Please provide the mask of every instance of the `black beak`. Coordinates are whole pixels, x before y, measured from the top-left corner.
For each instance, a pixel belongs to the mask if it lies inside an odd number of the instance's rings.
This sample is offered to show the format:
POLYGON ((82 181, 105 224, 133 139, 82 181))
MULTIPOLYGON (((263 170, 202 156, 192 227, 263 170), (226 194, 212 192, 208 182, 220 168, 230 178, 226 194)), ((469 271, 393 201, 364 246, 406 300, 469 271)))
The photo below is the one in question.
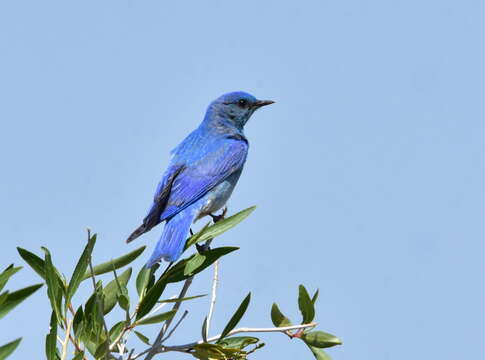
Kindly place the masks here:
POLYGON ((274 101, 268 100, 257 100, 253 105, 256 109, 264 106, 269 105, 274 103, 274 101))

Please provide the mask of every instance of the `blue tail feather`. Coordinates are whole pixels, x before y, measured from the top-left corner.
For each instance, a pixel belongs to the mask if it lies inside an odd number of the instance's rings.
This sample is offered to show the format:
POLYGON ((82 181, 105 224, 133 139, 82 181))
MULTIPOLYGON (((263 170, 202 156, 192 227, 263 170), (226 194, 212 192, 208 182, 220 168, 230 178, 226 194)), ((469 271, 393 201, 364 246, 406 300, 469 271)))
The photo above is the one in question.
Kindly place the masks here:
POLYGON ((169 219, 165 225, 164 229, 160 238, 157 243, 154 251, 147 264, 149 268, 162 259, 169 262, 175 261, 181 256, 190 227, 195 217, 196 213, 194 206, 190 206, 169 219))

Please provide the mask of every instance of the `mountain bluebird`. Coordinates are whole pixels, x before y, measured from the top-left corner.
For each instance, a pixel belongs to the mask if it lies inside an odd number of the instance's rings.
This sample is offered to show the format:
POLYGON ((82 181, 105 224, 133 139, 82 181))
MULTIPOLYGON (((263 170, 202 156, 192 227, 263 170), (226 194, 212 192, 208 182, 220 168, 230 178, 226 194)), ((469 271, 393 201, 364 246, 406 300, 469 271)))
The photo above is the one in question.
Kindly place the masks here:
POLYGON ((257 108, 274 103, 268 100, 258 100, 253 96, 244 92, 233 92, 221 96, 209 105, 202 123, 181 142, 172 152, 173 156, 169 165, 157 187, 152 205, 142 223, 128 238, 126 242, 130 242, 160 223, 166 221, 164 229, 152 255, 146 266, 151 267, 162 259, 171 262, 176 261, 182 253, 191 224, 203 216, 210 215, 222 208, 230 196, 241 174, 248 151, 248 142, 244 134, 244 126, 257 108))

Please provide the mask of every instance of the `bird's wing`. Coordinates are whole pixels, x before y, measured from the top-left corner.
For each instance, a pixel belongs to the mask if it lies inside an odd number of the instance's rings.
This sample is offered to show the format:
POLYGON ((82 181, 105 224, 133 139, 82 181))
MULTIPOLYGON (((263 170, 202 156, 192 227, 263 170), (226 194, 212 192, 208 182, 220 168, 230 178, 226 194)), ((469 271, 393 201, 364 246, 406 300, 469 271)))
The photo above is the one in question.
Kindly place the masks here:
POLYGON ((237 139, 225 139, 222 143, 210 150, 203 156, 192 162, 185 162, 182 164, 176 161, 168 168, 158 186, 154 198, 153 204, 143 222, 130 236, 126 242, 130 242, 160 223, 162 221, 176 214, 199 199, 214 187, 236 171, 242 168, 246 159, 248 145, 246 141, 237 139))
POLYGON ((169 218, 199 199, 214 187, 223 181, 232 174, 242 168, 246 159, 248 149, 248 145, 246 141, 235 139, 225 139, 224 142, 211 151, 208 151, 205 156, 191 164, 186 164, 173 181, 166 206, 160 218, 162 220, 169 218))

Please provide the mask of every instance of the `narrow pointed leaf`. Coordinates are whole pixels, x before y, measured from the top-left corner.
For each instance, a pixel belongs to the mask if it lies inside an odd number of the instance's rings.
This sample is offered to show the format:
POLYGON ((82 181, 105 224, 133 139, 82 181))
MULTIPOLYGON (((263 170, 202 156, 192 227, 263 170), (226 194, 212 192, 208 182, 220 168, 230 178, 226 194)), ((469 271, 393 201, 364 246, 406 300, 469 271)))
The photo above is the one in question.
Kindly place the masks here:
POLYGON ((301 338, 309 345, 319 348, 324 348, 331 347, 342 344, 341 340, 334 335, 320 331, 311 331, 313 332, 304 333, 301 338))
POLYGON ((0 295, 0 314, 1 312, 2 307, 1 309, 1 307, 3 303, 7 300, 9 292, 7 291, 6 291, 1 294, 0 295))
POLYGON ((202 294, 204 295, 200 295, 188 297, 171 299, 168 299, 157 301, 159 303, 168 303, 181 302, 186 301, 203 297, 207 296, 207 294, 202 294))
POLYGON ((79 336, 79 330, 84 318, 84 314, 82 306, 79 306, 79 307, 74 316, 72 325, 74 333, 77 336, 79 336))
POLYGON ((249 305, 251 296, 250 292, 242 302, 222 332, 221 335, 220 340, 219 338, 218 343, 222 341, 224 337, 228 335, 230 331, 234 329, 235 328, 246 311, 249 305))
POLYGON ((106 314, 110 312, 113 309, 117 302, 119 294, 121 296, 121 289, 118 287, 120 286, 125 288, 131 276, 132 272, 132 268, 131 267, 126 270, 119 276, 118 275, 118 279, 119 285, 116 281, 116 279, 108 283, 103 289, 104 300, 104 304, 103 313, 106 314))
POLYGON ((2 318, 13 309, 28 297, 31 295, 41 287, 44 285, 42 284, 38 284, 30 286, 24 288, 7 294, 6 298, 0 308, 0 319, 2 318))
POLYGON ((136 322, 136 325, 143 325, 161 323, 159 322, 165 321, 172 318, 175 314, 177 310, 172 310, 167 312, 151 316, 150 317, 144 318, 136 322))
POLYGON ((167 282, 169 283, 182 281, 186 279, 191 276, 195 275, 199 273, 208 267, 212 264, 218 259, 240 248, 236 247, 220 247, 218 248, 212 249, 205 251, 203 255, 205 256, 204 262, 196 269, 192 273, 192 275, 184 275, 185 264, 197 255, 193 255, 180 261, 171 268, 166 274, 167 282))
POLYGON ((134 331, 135 335, 144 343, 145 343, 145 344, 150 346, 151 345, 149 341, 149 340, 150 339, 141 333, 135 330, 134 331))
POLYGON ((319 289, 317 289, 313 296, 311 300, 312 304, 314 305, 317 299, 318 299, 319 293, 319 289))
POLYGON ((117 323, 109 330, 109 334, 110 342, 113 342, 121 333, 125 327, 126 323, 125 321, 121 321, 117 323))
POLYGON ((73 295, 74 295, 78 288, 88 267, 91 256, 94 246, 96 242, 96 233, 95 235, 91 236, 79 260, 71 277, 67 291, 66 299, 65 303, 67 308, 68 304, 69 305, 73 295))
POLYGON ((207 315, 204 319, 202 326, 201 332, 202 338, 204 343, 207 343, 207 315))
POLYGON ((144 265, 143 264, 142 268, 138 274, 136 280, 136 284, 137 292, 139 296, 140 300, 145 294, 145 292, 149 282, 152 270, 144 265))
POLYGON ((13 353, 18 346, 22 338, 19 338, 15 340, 4 345, 0 346, 0 360, 3 360, 13 353))
POLYGON ((196 243, 205 241, 216 237, 224 233, 241 222, 247 217, 257 208, 253 206, 225 219, 219 221, 213 225, 206 228, 201 231, 201 234, 195 234, 193 237, 189 238, 186 244, 186 248, 187 248, 196 243))
POLYGON ((315 313, 314 306, 305 287, 301 284, 299 287, 299 293, 298 302, 299 308, 303 318, 302 323, 303 324, 307 324, 314 320, 315 313))
POLYGON ((167 280, 165 275, 160 277, 156 283, 148 290, 145 296, 144 296, 139 304, 137 313, 135 318, 138 320, 148 314, 156 304, 158 300, 162 294, 167 284, 167 280))
POLYGON ((22 248, 18 247, 17 248, 19 254, 22 258, 39 276, 45 280, 45 262, 43 259, 36 255, 22 248))
POLYGON ((196 253, 189 261, 188 260, 184 268, 184 275, 188 275, 192 274, 195 270, 203 264, 206 258, 203 254, 196 253))
POLYGON ((96 359, 105 358, 108 353, 109 349, 109 340, 107 339, 99 345, 96 349, 94 356, 96 359))
POLYGON ((282 327, 291 326, 292 324, 290 320, 285 316, 282 313, 279 309, 276 303, 273 303, 271 310, 271 317, 273 324, 277 327, 282 327))
POLYGON ((311 351, 314 356, 316 360, 332 360, 330 356, 324 351, 323 350, 313 346, 307 344, 307 345, 311 351))
MULTIPOLYGON (((95 275, 100 275, 109 272, 113 271, 113 269, 118 269, 122 267, 127 265, 136 259, 144 250, 147 246, 143 246, 135 250, 120 257, 111 260, 101 264, 94 266, 93 271, 95 275)), ((83 280, 85 280, 91 277, 91 273, 89 270, 84 273, 83 280)))
POLYGON ((51 259, 51 256, 49 250, 43 247, 42 248, 45 254, 45 268, 46 274, 47 292, 52 308, 57 316, 57 320, 59 324, 62 322, 61 306, 62 298, 62 289, 58 279, 57 273, 51 259))
POLYGON ((207 222, 202 228, 201 230, 194 234, 188 239, 187 240, 184 247, 184 251, 188 249, 191 245, 193 245, 198 242, 199 239, 211 224, 211 222, 207 222))
POLYGON ((83 351, 76 353, 75 357, 71 360, 80 360, 84 359, 85 355, 84 357, 85 354, 84 351, 83 351))
POLYGON ((57 317, 55 311, 53 311, 51 315, 50 325, 50 329, 49 333, 46 337, 45 347, 46 357, 49 360, 56 360, 56 355, 57 347, 56 349, 57 333, 57 317))
POLYGON ((252 344, 256 344, 259 340, 258 338, 245 336, 238 336, 236 337, 232 337, 226 338, 222 341, 220 343, 221 346, 232 348, 242 349, 252 344))
POLYGON ((13 264, 8 267, 1 273, 0 274, 0 291, 3 289, 10 277, 20 270, 23 267, 13 267, 13 264))

